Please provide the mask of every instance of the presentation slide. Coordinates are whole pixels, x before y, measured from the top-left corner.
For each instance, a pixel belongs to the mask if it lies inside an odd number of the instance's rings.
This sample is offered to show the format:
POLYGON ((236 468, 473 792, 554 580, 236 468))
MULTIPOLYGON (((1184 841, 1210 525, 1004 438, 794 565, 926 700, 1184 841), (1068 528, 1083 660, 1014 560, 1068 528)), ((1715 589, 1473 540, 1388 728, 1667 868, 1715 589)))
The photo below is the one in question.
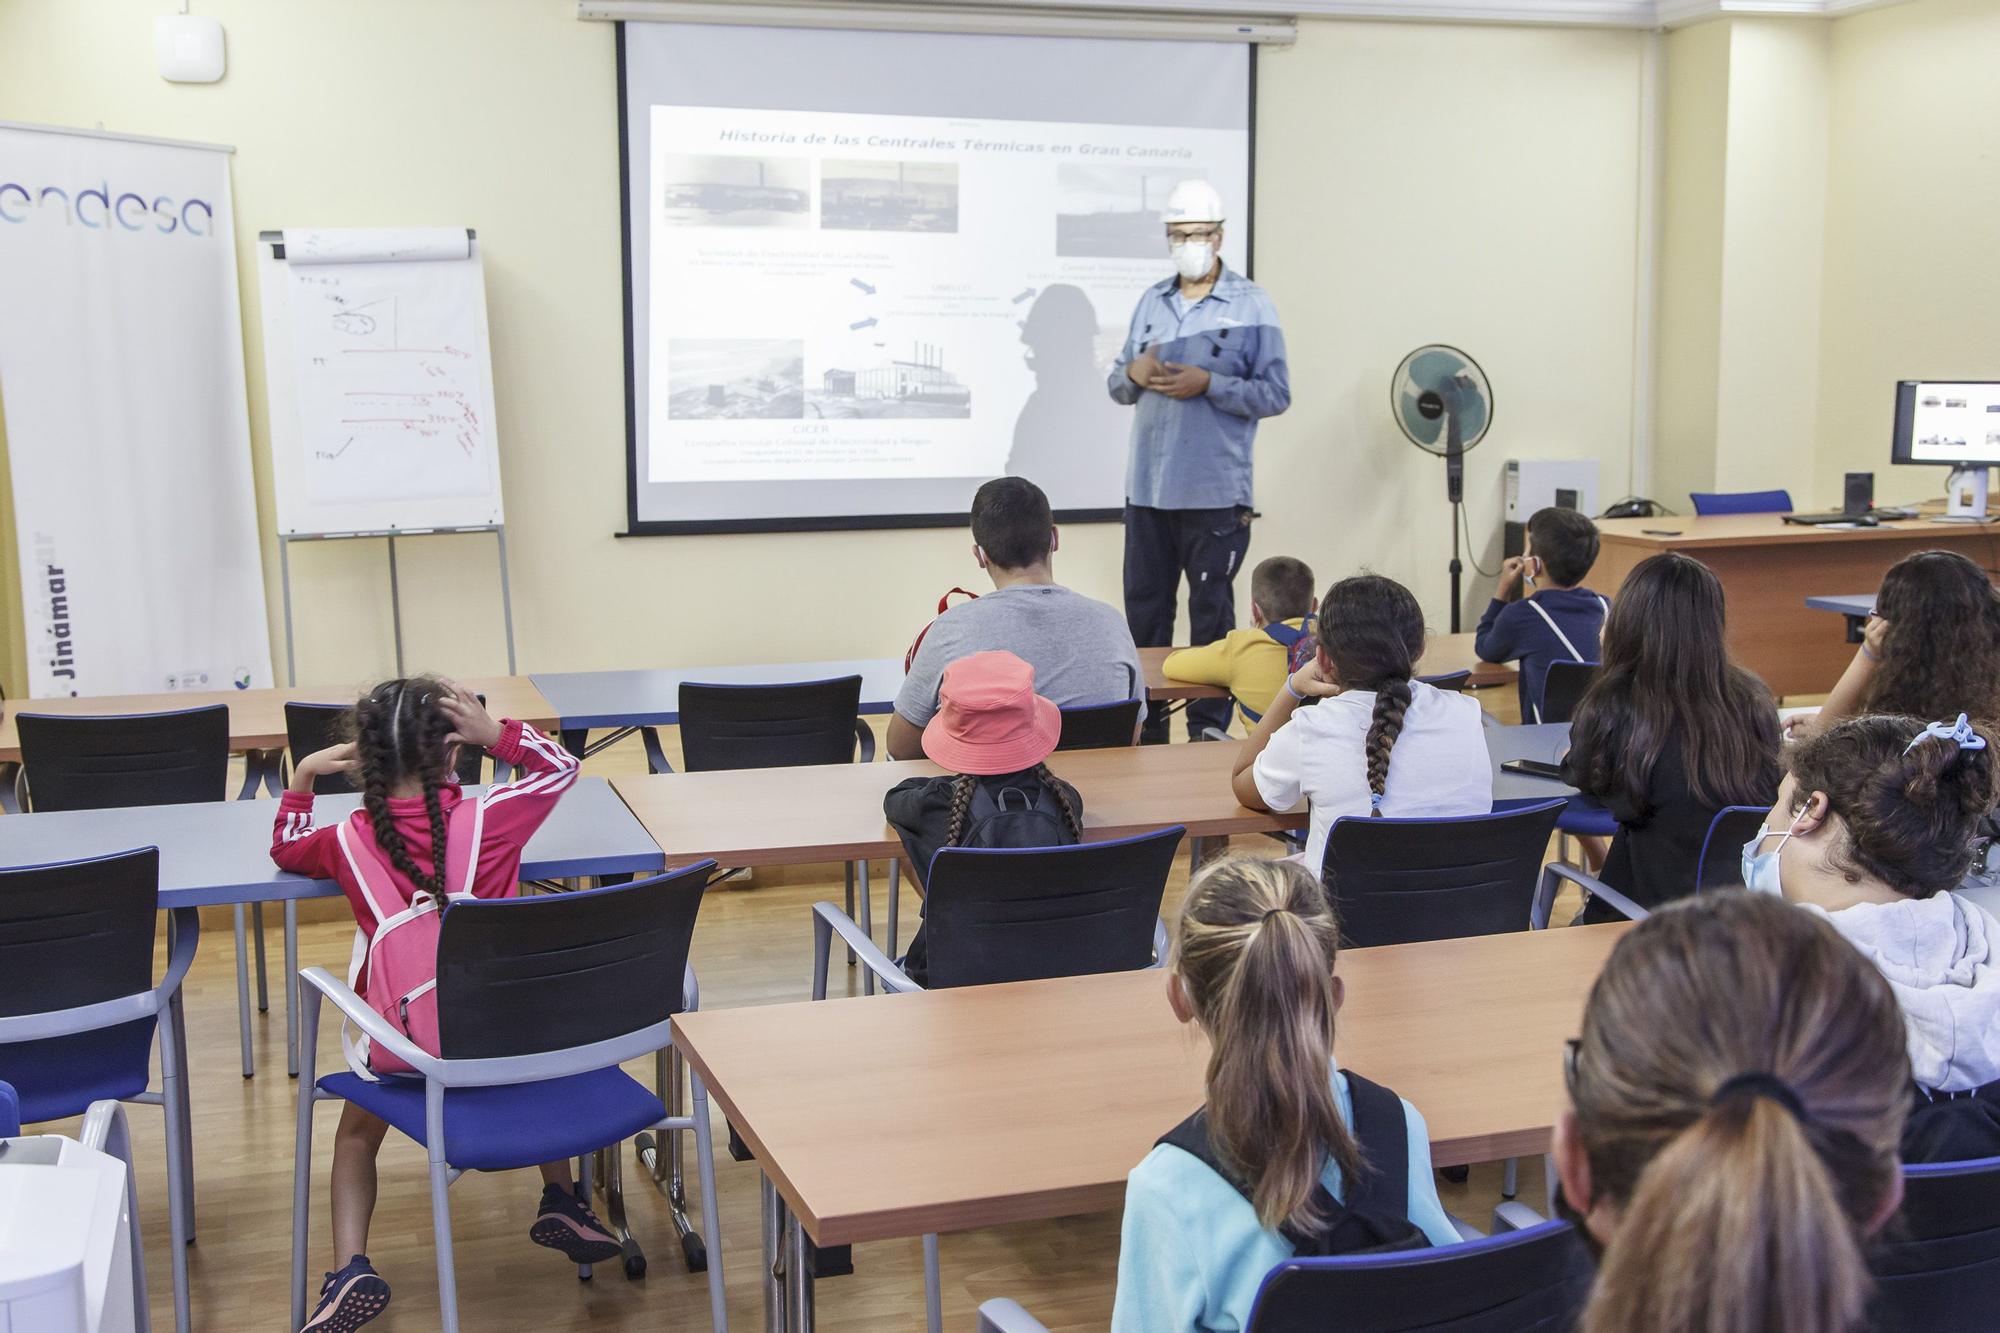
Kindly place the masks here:
POLYGON ((1912 462, 1979 465, 2000 458, 2000 383, 1925 383, 1916 384, 1911 406, 1910 458, 1912 462))
POLYGON ((1111 518, 1121 509, 1132 409, 1111 402, 1104 386, 1141 293, 1171 273, 1160 209, 1177 181, 1207 178, 1233 203, 1222 258, 1242 270, 1249 246, 1248 50, 1176 43, 758 29, 753 43, 731 28, 628 24, 625 39, 632 395, 631 522, 639 532, 962 523, 972 493, 985 479, 1014 473, 1035 479, 1070 518, 1111 518), (1162 96, 1162 76, 1197 78, 1205 67, 1225 86, 1190 99, 1162 96))

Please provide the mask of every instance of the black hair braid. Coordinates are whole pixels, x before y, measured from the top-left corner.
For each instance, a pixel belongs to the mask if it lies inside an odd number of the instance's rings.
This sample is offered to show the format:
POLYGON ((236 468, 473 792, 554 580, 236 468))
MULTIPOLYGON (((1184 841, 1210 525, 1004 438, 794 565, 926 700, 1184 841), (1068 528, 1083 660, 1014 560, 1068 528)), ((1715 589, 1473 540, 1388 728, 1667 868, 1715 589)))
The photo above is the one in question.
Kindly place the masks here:
POLYGON ((1054 795, 1061 809, 1065 824, 1073 838, 1080 842, 1082 838, 1081 823, 1066 786, 1058 780, 1045 763, 1041 763, 1033 770, 1034 774, 1054 795))
POLYGON ((438 794, 444 759, 444 738, 452 730, 450 720, 436 704, 443 691, 440 683, 422 679, 385 682, 356 704, 353 725, 363 798, 376 841, 396 870, 418 889, 439 897, 445 892, 445 817, 438 794), (417 865, 388 808, 389 789, 410 776, 422 780, 432 839, 433 874, 424 872, 417 865))
POLYGON ((957 846, 964 833, 976 778, 970 775, 957 775, 952 780, 952 787, 948 828, 945 846, 957 846))
MULTIPOLYGON (((1407 679, 1385 681, 1377 688, 1372 716, 1365 742, 1368 781, 1371 791, 1378 797, 1385 795, 1391 753, 1403 727, 1406 713, 1412 701, 1412 690, 1407 679)), ((1378 805, 1371 808, 1371 815, 1379 816, 1381 812, 1378 805)))

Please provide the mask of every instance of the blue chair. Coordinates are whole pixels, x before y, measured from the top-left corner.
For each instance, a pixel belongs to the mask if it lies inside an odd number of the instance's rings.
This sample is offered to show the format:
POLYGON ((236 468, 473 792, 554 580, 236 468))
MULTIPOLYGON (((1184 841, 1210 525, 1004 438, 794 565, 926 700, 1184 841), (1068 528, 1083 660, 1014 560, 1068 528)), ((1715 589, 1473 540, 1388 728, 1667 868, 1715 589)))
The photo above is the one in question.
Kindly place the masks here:
POLYGON ((199 929, 195 912, 177 913, 165 978, 155 983, 152 968, 158 920, 158 850, 151 847, 98 858, 0 871, 0 1079, 12 1085, 19 1122, 31 1124, 85 1114, 104 1101, 160 1104, 164 1113, 176 1328, 183 1333, 191 1327, 186 1248, 193 1240, 192 1165, 184 1074, 185 1043, 178 1006, 179 990, 193 960, 199 929), (158 1092, 149 1088, 156 1034, 162 1077, 158 1092))
MULTIPOLYGON (((936 989, 1160 967, 1168 954, 1168 939, 1158 914, 1167 878, 1186 829, 1175 826, 1129 838, 1045 849, 940 848, 930 864, 926 909, 929 986, 936 989)), ((857 925, 830 902, 815 903, 813 1000, 826 999, 832 938, 837 933, 888 993, 917 993, 924 990, 857 925)), ((938 1236, 923 1236, 928 1333, 942 1330, 938 1236)))
POLYGON ((1140 710, 1145 700, 1135 698, 1103 704, 1066 707, 1061 709, 1061 730, 1057 750, 1073 750, 1128 747, 1134 745, 1140 710))
MULTIPOLYGON (((1417 1333, 1421 1330, 1448 1330, 1452 1333, 1568 1333, 1585 1307, 1596 1267, 1569 1223, 1552 1221, 1447 1247, 1391 1253, 1285 1260, 1265 1277, 1245 1324, 1245 1333, 1322 1333, 1336 1327, 1343 1333, 1417 1333)), ((980 1306, 979 1333, 1048 1333, 1044 1326, 1011 1300, 993 1300, 980 1306)))
MULTIPOLYGON (((692 1076, 692 1116, 670 1116, 663 1099, 617 1067, 622 1061, 660 1053, 672 1045, 671 1016, 698 1007, 698 989, 687 956, 703 892, 715 864, 713 860, 625 885, 547 896, 453 903, 440 925, 437 985, 440 1055, 425 1053, 387 1023, 346 985, 319 967, 302 971, 301 1073, 296 1147, 292 1266, 292 1327, 305 1320, 313 1109, 320 1100, 352 1101, 427 1149, 443 1327, 449 1333, 458 1328, 448 1187, 464 1170, 507 1170, 584 1155, 581 1190, 590 1193, 588 1154, 610 1147, 608 1171, 616 1172, 617 1146, 642 1130, 695 1131, 705 1230, 716 1245, 706 1264, 713 1328, 726 1329, 721 1251, 706 1089, 692 1076), (409 1063, 418 1076, 371 1081, 347 1070, 315 1079, 317 1033, 322 997, 377 1044, 409 1063)), ((609 1220, 622 1234, 622 1201, 609 1220)))
POLYGON ((20 1116, 20 1101, 17 1093, 11 1084, 0 1080, 0 1138, 14 1137, 21 1133, 22 1123, 20 1116))
POLYGON ((1721 888, 1742 887, 1741 856, 1743 846, 1762 829, 1769 812, 1767 806, 1728 806, 1718 811, 1711 821, 1698 858, 1694 888, 1695 892, 1721 888))
POLYGON ((1691 493, 1690 498, 1697 516, 1709 516, 1743 514, 1786 513, 1793 511, 1794 506, 1787 490, 1778 490, 1720 493, 1691 493))
POLYGON ((1550 663, 1545 674, 1542 697, 1536 706, 1535 723, 1566 723, 1571 721, 1576 707, 1594 680, 1599 664, 1594 662, 1576 662, 1561 661, 1550 663))
POLYGON ((1565 804, 1560 798, 1490 813, 1446 818, 1343 817, 1333 821, 1320 872, 1336 905, 1345 946, 1362 947, 1512 932, 1531 926, 1530 908, 1548 841, 1565 804))
POLYGON ((2000 1302, 2000 1157, 1968 1161, 1904 1166, 1905 1196, 1901 1211, 1877 1241, 1870 1261, 1878 1284, 1869 1327, 1887 1333, 1967 1333, 1992 1329, 2000 1302))

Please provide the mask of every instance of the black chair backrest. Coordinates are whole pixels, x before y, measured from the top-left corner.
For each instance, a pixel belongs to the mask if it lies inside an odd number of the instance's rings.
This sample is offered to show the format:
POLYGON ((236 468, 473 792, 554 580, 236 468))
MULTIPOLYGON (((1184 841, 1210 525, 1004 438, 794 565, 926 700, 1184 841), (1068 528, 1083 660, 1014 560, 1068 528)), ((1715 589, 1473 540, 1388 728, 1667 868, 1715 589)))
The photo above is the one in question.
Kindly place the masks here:
POLYGON ((438 991, 440 1053, 448 1058, 493 1058, 568 1049, 622 1036, 660 1022, 682 1009, 683 977, 699 907, 715 863, 711 860, 628 884, 579 892, 453 903, 446 910, 439 930, 438 991))
POLYGON ((855 760, 861 684, 860 675, 823 681, 772 685, 727 685, 684 683, 679 688, 680 729, 685 771, 698 772, 755 768, 851 763, 855 760))
POLYGON ((1334 821, 1326 845, 1321 877, 1334 898, 1344 944, 1359 947, 1511 932, 1528 929, 1532 900, 1551 836, 1565 802, 1556 800, 1489 814, 1427 819, 1344 817, 1334 821))
POLYGON ((1451 692, 1462 692, 1467 689, 1471 672, 1469 668, 1437 675, 1416 677, 1418 680, 1440 690, 1451 692))
POLYGON ((1138 969, 1153 962, 1154 932, 1167 878, 1185 830, 1178 826, 1130 838, 1047 849, 941 849, 931 862, 925 916, 929 986, 934 989, 1138 969))
POLYGON ((216 801, 226 799, 229 755, 229 712, 225 704, 174 712, 103 716, 78 716, 19 713, 16 718, 21 753, 32 809, 44 812, 216 801))
POLYGON ((1953 1333, 1992 1329, 2000 1317, 2000 1157, 1976 1161, 1906 1167, 1904 1205, 1876 1242, 1871 1264, 1879 1284, 1869 1329, 1899 1333, 1953 1333))
POLYGON ((159 853, 150 847, 113 855, 50 865, 0 870, 0 1018, 55 1011, 143 993, 154 986, 154 949, 158 918, 159 853))
POLYGON ((1570 1333, 1587 1300, 1596 1268, 1571 1226, 1557 1222, 1447 1248, 1325 1259, 1290 1259, 1266 1276, 1245 1326, 1246 1333, 1323 1333, 1336 1327, 1344 1333, 1414 1333, 1418 1330, 1448 1330, 1452 1333, 1570 1333))
POLYGON ((1544 723, 1571 722, 1576 707, 1588 689, 1596 673, 1597 664, 1559 661, 1550 663, 1546 672, 1539 720, 1544 723))
POLYGON ((1769 812, 1768 806, 1729 806, 1719 810, 1712 820, 1706 834, 1696 869, 1695 892, 1719 888, 1743 887, 1741 862, 1742 848, 1762 827, 1769 812))
POLYGON ((1142 700, 1134 699, 1111 703, 1061 708, 1061 729, 1057 750, 1073 750, 1126 747, 1134 744, 1142 700))
MULTIPOLYGON (((288 759, 293 766, 308 755, 339 742, 341 720, 349 710, 349 705, 296 702, 286 702, 285 707, 288 759)), ((460 749, 455 776, 462 785, 482 782, 485 751, 468 746, 460 749)), ((327 774, 316 779, 313 790, 316 795, 352 793, 357 786, 345 774, 327 774)), ((485 703, 486 695, 479 694, 480 703, 485 703)))

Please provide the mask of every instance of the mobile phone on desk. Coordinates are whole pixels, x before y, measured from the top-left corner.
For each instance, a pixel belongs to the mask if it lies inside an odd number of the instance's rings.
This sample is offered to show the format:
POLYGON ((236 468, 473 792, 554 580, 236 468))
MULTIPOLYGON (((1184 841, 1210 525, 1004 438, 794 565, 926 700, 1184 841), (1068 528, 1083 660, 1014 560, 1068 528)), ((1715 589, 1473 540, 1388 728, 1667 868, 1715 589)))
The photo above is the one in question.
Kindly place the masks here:
POLYGON ((1538 777, 1560 781, 1563 777, 1561 766, 1555 763, 1523 758, 1516 758, 1503 761, 1500 766, 1502 772, 1538 777))

